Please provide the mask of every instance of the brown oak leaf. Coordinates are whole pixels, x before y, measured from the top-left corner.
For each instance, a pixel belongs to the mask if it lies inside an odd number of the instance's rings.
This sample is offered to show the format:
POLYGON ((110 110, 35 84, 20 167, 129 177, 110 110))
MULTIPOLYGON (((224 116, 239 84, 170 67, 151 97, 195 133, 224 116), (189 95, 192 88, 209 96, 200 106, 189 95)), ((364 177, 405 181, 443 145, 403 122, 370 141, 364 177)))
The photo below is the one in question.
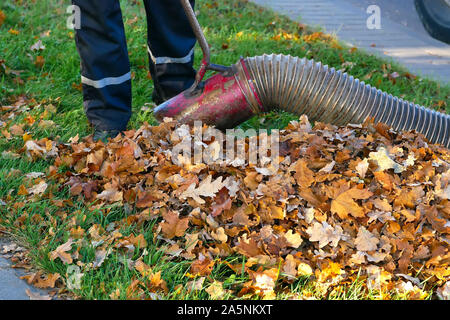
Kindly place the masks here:
POLYGON ((162 232, 166 238, 171 239, 175 237, 179 237, 183 236, 188 227, 189 223, 189 218, 184 218, 180 219, 177 212, 171 211, 167 211, 169 212, 162 214, 165 221, 160 224, 162 232))

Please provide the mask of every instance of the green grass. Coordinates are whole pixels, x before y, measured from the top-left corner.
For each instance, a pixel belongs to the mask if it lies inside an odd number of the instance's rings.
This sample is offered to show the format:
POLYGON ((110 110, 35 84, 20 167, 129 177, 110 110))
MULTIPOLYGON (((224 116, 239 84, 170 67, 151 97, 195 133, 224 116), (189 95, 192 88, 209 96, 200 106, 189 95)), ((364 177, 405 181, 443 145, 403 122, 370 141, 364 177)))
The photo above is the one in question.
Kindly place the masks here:
MULTIPOLYGON (((65 142, 76 135, 82 137, 91 133, 83 111, 81 93, 72 85, 80 82, 79 60, 73 38, 73 31, 66 28, 68 1, 54 0, 40 1, 38 6, 28 1, 1 1, 0 8, 7 16, 0 30, 0 58, 9 69, 21 71, 19 77, 0 68, 0 105, 8 105, 15 102, 18 96, 25 95, 36 102, 29 103, 30 111, 22 113, 11 119, 4 119, 5 112, 1 112, 2 130, 16 124, 23 124, 29 115, 38 120, 33 124, 25 124, 24 129, 35 139, 47 138, 65 142), (41 52, 34 52, 29 49, 40 38, 46 48, 41 52), (47 129, 38 126, 40 116, 45 120, 51 120, 56 124, 47 129), (34 62, 39 54, 46 60, 43 67, 36 66, 34 62), (46 38, 40 35, 48 30, 51 34, 46 38), (48 107, 49 103, 56 107, 56 112, 48 107), (19 31, 16 35, 11 29, 19 31)), ((314 59, 340 69, 345 61, 355 63, 349 73, 385 91, 430 108, 445 108, 449 111, 450 88, 428 79, 407 77, 407 71, 396 64, 326 39, 309 42, 302 40, 301 36, 311 32, 298 23, 244 1, 231 0, 219 1, 205 0, 198 3, 199 19, 211 44, 212 62, 227 65, 237 62, 240 56, 254 56, 266 53, 281 53, 314 59), (278 39, 277 34, 297 35, 298 40, 278 39), (394 83, 385 75, 395 71, 401 75, 394 83)), ((25 202, 25 197, 18 195, 19 186, 28 184, 23 175, 30 172, 46 172, 53 161, 40 160, 32 162, 22 155, 19 159, 0 158, 0 200, 7 202, 7 206, 0 205, 0 223, 10 235, 27 248, 33 265, 49 273, 66 274, 67 266, 57 260, 51 261, 47 254, 69 239, 70 222, 74 220, 87 231, 94 223, 106 228, 135 212, 133 208, 115 206, 99 209, 76 201, 64 207, 55 206, 54 199, 70 199, 67 188, 54 182, 49 185, 54 198, 25 202), (20 174, 10 174, 13 169, 20 170, 20 174)), ((138 272, 127 267, 127 259, 141 259, 156 272, 160 271, 169 288, 168 299, 206 299, 209 295, 204 291, 188 293, 185 289, 175 290, 180 284, 184 287, 191 278, 185 277, 190 265, 186 262, 167 261, 161 258, 164 244, 153 238, 152 230, 155 220, 142 226, 123 225, 119 231, 124 235, 143 233, 149 245, 145 255, 138 249, 129 256, 122 254, 112 254, 99 269, 93 270, 85 267, 80 289, 71 290, 75 296, 85 299, 108 299, 114 290, 120 288, 120 298, 125 298, 126 289, 134 279, 143 278, 138 272)), ((133 75, 133 115, 128 128, 136 129, 145 122, 156 124, 150 108, 141 108, 151 102, 152 82, 147 79, 148 61, 146 50, 146 29, 144 8, 141 2, 121 0, 133 75), (130 23, 135 16, 139 18, 136 23, 130 23)), ((272 112, 263 119, 254 118, 242 124, 242 128, 282 128, 291 120, 298 117, 281 112, 272 112)), ((238 287, 249 279, 245 274, 237 275, 222 263, 215 266, 210 278, 222 281, 225 289, 238 287)), ((360 284, 355 282, 352 286, 329 297, 339 299, 379 299, 378 293, 366 292, 360 284)), ((8 140, 0 134, 0 154, 5 151, 17 152, 24 146, 21 135, 8 140)), ((300 279, 292 284, 292 291, 300 294, 307 292, 321 299, 308 279, 300 279)), ((87 265, 95 258, 95 249, 84 245, 80 250, 81 262, 87 265)), ((242 263, 242 257, 236 256, 228 259, 233 263, 242 263)), ((201 51, 196 48, 196 66, 201 58, 201 51)))

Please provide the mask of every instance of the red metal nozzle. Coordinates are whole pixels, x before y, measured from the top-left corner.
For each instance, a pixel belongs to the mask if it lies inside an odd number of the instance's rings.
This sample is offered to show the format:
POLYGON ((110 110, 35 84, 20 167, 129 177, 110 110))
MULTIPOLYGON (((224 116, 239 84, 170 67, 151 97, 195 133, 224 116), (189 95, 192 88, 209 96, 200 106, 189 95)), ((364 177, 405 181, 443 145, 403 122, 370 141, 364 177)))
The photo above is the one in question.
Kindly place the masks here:
POLYGON ((403 131, 414 130, 421 133, 433 143, 440 143, 450 149, 450 116, 398 98, 369 85, 341 71, 331 68, 313 60, 289 56, 272 54, 243 59, 228 70, 214 76, 193 90, 189 90, 156 108, 156 117, 161 121, 166 116, 185 123, 192 123, 197 120, 220 129, 232 128, 253 116, 262 112, 278 109, 299 115, 306 114, 310 120, 340 125, 363 123, 367 118, 374 118, 375 122, 385 123, 395 130, 403 131))
POLYGON ((174 119, 180 122, 192 124, 196 121, 200 121, 206 124, 214 126, 220 129, 231 128, 243 122, 259 112, 260 101, 257 97, 255 88, 250 78, 247 67, 243 59, 237 64, 229 68, 222 66, 210 63, 210 50, 207 41, 199 24, 189 0, 180 0, 203 53, 202 63, 196 75, 195 81, 192 87, 157 107, 154 111, 155 116, 159 121, 163 121, 165 117, 174 119), (212 70, 220 72, 220 73, 207 80, 202 82, 204 76, 207 70, 212 70))
POLYGON ((192 124, 196 121, 200 121, 205 124, 212 125, 220 129, 232 128, 250 118, 254 115, 259 112, 258 101, 256 94, 248 77, 245 66, 245 62, 241 59, 240 63, 230 67, 228 71, 217 74, 204 82, 194 91, 188 90, 158 106, 154 111, 155 117, 160 121, 167 117, 178 121, 184 123, 192 124))

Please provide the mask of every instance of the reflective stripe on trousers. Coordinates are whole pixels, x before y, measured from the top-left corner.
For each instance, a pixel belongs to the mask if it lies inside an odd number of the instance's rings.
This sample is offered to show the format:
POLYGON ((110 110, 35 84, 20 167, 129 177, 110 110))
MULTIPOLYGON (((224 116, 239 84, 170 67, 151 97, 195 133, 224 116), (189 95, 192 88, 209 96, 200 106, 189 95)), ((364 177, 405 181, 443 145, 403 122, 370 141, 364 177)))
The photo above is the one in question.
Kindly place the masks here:
MULTIPOLYGON (((84 108, 89 121, 94 126, 102 130, 125 129, 130 118, 132 101, 131 90, 131 72, 126 41, 122 14, 119 0, 103 0, 99 1, 85 0, 72 0, 72 3, 80 8, 81 16, 81 28, 76 30, 76 44, 81 60, 81 80, 83 87, 84 108)), ((147 15, 148 33, 148 44, 150 71, 154 82, 155 92, 158 96, 165 100, 188 88, 194 82, 195 72, 193 68, 193 50, 195 43, 195 36, 192 31, 179 0, 144 0, 147 15)))

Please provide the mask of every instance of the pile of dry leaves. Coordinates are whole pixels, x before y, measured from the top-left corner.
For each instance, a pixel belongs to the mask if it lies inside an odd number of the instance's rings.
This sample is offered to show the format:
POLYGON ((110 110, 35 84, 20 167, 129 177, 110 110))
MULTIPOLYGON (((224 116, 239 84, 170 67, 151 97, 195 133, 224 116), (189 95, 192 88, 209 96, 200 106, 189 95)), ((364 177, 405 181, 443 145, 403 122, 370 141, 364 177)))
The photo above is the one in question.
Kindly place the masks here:
MULTIPOLYGON (((318 123, 312 128, 306 117, 302 116, 280 132, 279 167, 275 175, 269 169, 241 163, 217 162, 210 164, 174 164, 172 149, 186 137, 194 134, 192 128, 168 121, 154 127, 145 125, 136 131, 128 131, 124 137, 117 137, 108 144, 95 143, 89 138, 79 141, 78 136, 69 143, 56 145, 53 141, 28 141, 23 150, 31 157, 57 157, 48 175, 59 183, 70 186, 70 193, 99 208, 112 203, 135 209, 122 223, 140 225, 159 218, 152 233, 166 249, 164 259, 192 262, 188 275, 199 288, 206 282, 216 264, 233 255, 240 254, 246 256, 245 265, 226 263, 230 269, 239 274, 244 271, 250 280, 225 291, 218 280, 208 287, 210 295, 219 298, 228 290, 239 296, 273 298, 279 292, 288 293, 289 284, 306 275, 316 283, 315 290, 325 296, 344 285, 349 285, 357 279, 364 280, 368 288, 388 292, 402 292, 412 299, 424 298, 428 289, 435 288, 441 298, 449 298, 450 168, 450 154, 448 149, 427 143, 421 135, 409 132, 398 133, 382 124, 375 124, 369 121, 362 125, 335 126, 318 123)), ((60 259, 69 265, 78 258, 71 250, 80 237, 86 237, 97 250, 95 268, 113 251, 148 247, 144 235, 124 237, 117 229, 104 230, 97 224, 87 231, 72 225, 70 241, 51 253, 51 259, 60 259)), ((152 273, 150 267, 138 259, 130 264, 150 280, 147 284, 134 282, 127 292, 129 297, 143 297, 143 286, 152 292, 167 291, 167 286, 159 273, 152 273)), ((216 141, 204 141, 202 148, 206 150, 216 141)))

